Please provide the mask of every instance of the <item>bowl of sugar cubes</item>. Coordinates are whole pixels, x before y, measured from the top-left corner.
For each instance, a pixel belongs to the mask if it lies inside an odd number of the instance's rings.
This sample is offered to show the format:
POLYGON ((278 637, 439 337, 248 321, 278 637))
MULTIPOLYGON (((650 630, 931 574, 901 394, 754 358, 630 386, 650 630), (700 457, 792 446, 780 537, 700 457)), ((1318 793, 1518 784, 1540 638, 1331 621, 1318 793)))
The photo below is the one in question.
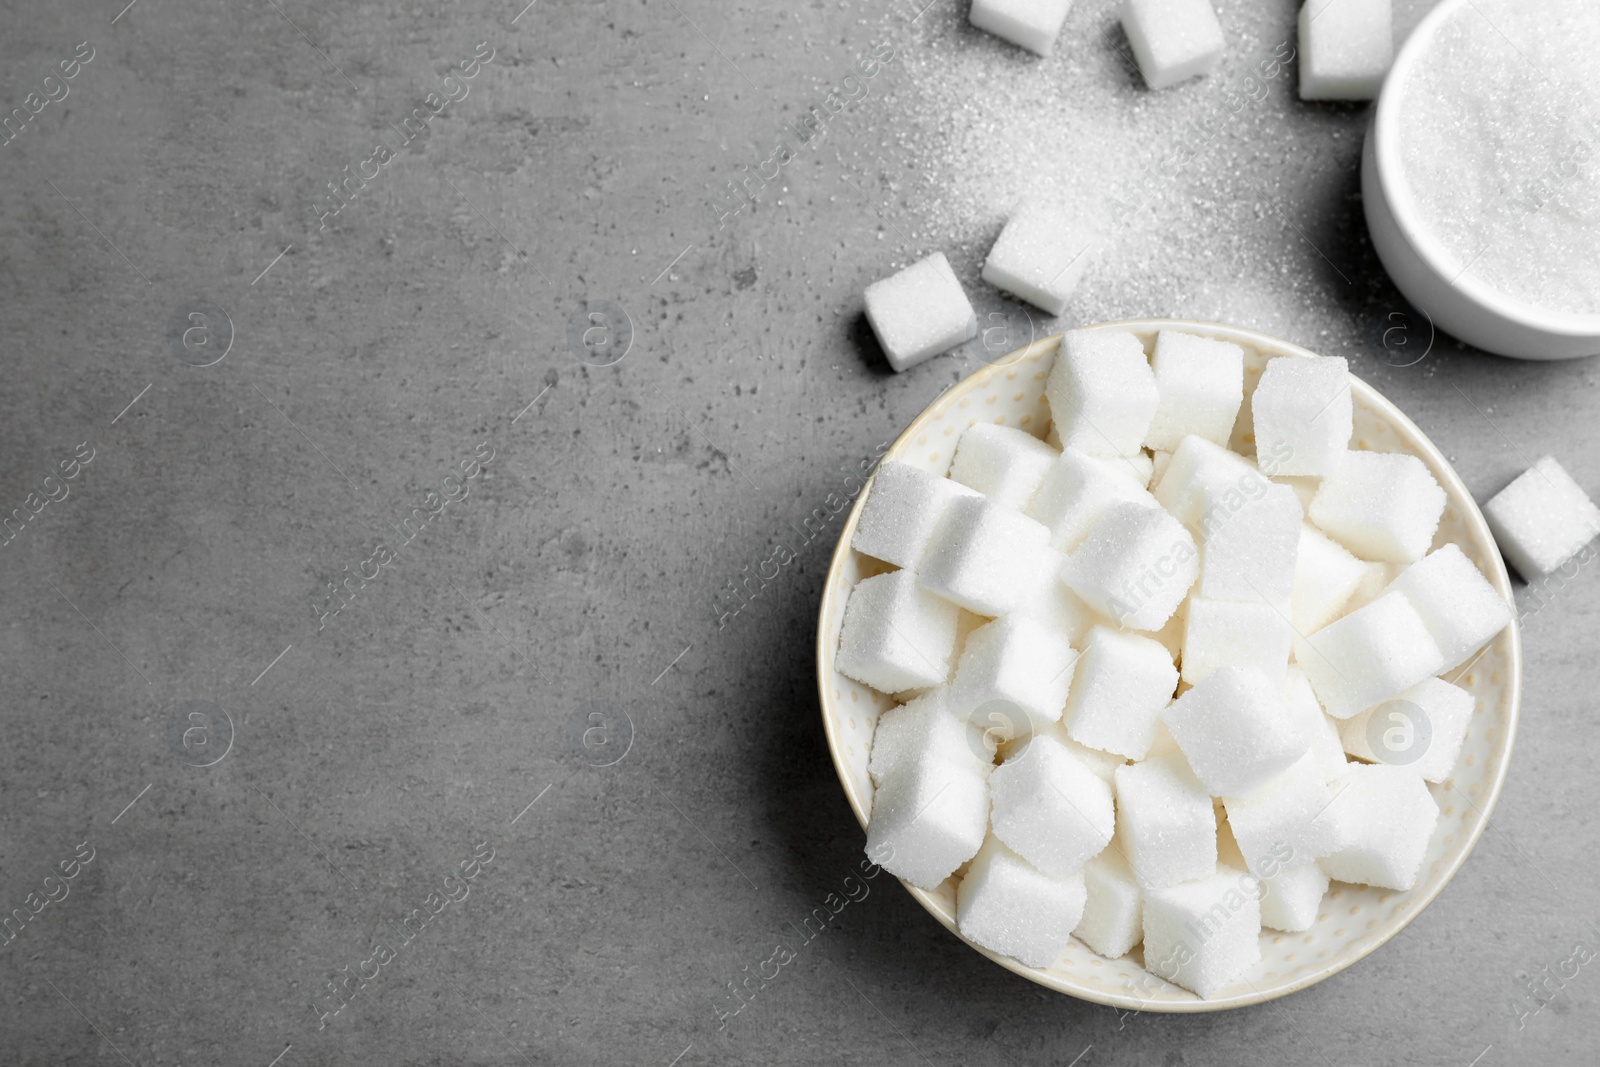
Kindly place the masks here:
POLYGON ((1485 519, 1449 463, 1408 418, 1335 359, 1242 328, 1149 319, 1081 328, 1029 345, 945 391, 889 448, 841 532, 819 609, 818 676, 825 732, 842 787, 865 832, 867 858, 895 875, 936 920, 989 959, 1043 986, 1132 1011, 1199 1012, 1246 1006, 1300 990, 1358 961, 1400 931, 1444 888, 1483 832, 1507 771, 1517 719, 1522 664, 1509 578, 1485 519))

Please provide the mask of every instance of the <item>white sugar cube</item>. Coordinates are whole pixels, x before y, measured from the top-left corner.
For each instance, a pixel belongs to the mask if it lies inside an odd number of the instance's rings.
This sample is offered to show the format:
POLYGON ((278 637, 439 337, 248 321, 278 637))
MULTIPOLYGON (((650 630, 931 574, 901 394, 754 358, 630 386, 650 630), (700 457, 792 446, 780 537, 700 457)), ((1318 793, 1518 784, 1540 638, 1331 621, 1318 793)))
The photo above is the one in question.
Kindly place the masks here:
MULTIPOLYGON (((988 255, 981 275, 986 282, 1013 294, 1053 316, 1061 316, 1093 255, 1093 249, 1100 239, 1095 227, 1083 214, 1064 203, 1040 197, 1024 201, 1011 216, 988 255)), ((1061 1, 999 0, 1008 6, 1048 7, 1061 1)), ((983 0, 975 0, 972 19, 977 25, 978 9, 983 0)))
POLYGON ((1431 782, 1442 782, 1449 778, 1458 758, 1476 703, 1471 693, 1438 678, 1429 678, 1394 698, 1342 722, 1340 732, 1345 750, 1360 759, 1405 768, 1431 782))
POLYGON ((1059 453, 1024 512, 1050 529, 1052 548, 1067 552, 1079 546, 1093 524, 1111 503, 1138 503, 1153 508, 1159 506, 1153 496, 1117 467, 1119 460, 1094 457, 1076 450, 1059 453))
POLYGON ((1159 484, 1171 461, 1173 452, 1164 450, 1156 450, 1151 453, 1152 464, 1149 485, 1153 487, 1159 484))
POLYGON ((937 687, 905 705, 899 705, 882 712, 876 725, 870 752, 869 773, 879 785, 899 768, 926 753, 951 762, 971 761, 985 777, 992 771, 996 742, 950 707, 947 687, 937 687))
POLYGON ((1390 586, 1405 568, 1405 564, 1396 564, 1376 562, 1362 564, 1362 575, 1354 590, 1342 609, 1342 614, 1349 614, 1369 604, 1388 591, 1390 586))
POLYGON ((1210 521, 1213 526, 1227 517, 1236 502, 1261 496, 1271 484, 1266 476, 1247 460, 1235 453, 1192 434, 1181 441, 1152 492, 1156 500, 1184 524, 1198 532, 1207 528, 1207 507, 1225 504, 1218 516, 1210 521))
POLYGON ((1029 735, 1061 717, 1078 657, 1063 635, 1026 616, 1012 614, 980 626, 968 636, 950 686, 951 707, 1002 740, 1029 735))
POLYGON ((1264 879, 1284 867, 1302 865, 1328 854, 1336 846, 1332 822, 1326 815, 1332 796, 1316 757, 1308 752, 1266 785, 1244 796, 1226 798, 1224 802, 1229 825, 1250 872, 1264 879))
POLYGON ((1106 848, 1116 827, 1111 787, 1051 737, 1041 735, 1023 748, 990 774, 991 822, 994 835, 1041 871, 1058 878, 1080 870, 1088 860, 1106 848))
POLYGON ((1141 885, 1150 888, 1165 887, 1208 875, 1217 864, 1217 825, 1211 798, 1177 750, 1153 752, 1145 760, 1118 768, 1115 773, 1117 835, 1125 855, 1141 885))
POLYGON ((1143 77, 1151 90, 1159 90, 1212 71, 1219 63, 1225 47, 1221 26, 1209 0, 1125 0, 1121 12, 1121 21, 1143 77))
POLYGON ((978 497, 961 497, 951 502, 924 555, 919 577, 923 587, 979 615, 996 616, 1007 612, 1023 599, 1031 578, 1037 574, 1048 546, 1049 532, 1044 526, 1014 511, 978 497))
POLYGON ((1055 449, 1022 430, 990 423, 977 423, 968 428, 960 438, 949 475, 951 480, 977 491, 999 505, 1021 511, 1031 498, 1060 455, 1055 449))
POLYGON ((1339 357, 1304 357, 1282 356, 1268 361, 1251 399, 1257 454, 1263 469, 1273 476, 1326 475, 1341 463, 1353 432, 1353 407, 1347 361, 1339 357))
POLYGON ((1307 931, 1316 921, 1323 898, 1329 887, 1329 877, 1317 862, 1282 869, 1270 877, 1262 878, 1260 903, 1262 927, 1291 933, 1307 931))
POLYGON ((1552 456, 1545 456, 1488 501, 1482 509, 1503 555, 1529 583, 1554 571, 1568 561, 1600 533, 1600 509, 1552 456))
POLYGON ((1402 592, 1417 610, 1444 657, 1441 670, 1450 670, 1466 660, 1512 620, 1512 608, 1455 543, 1448 543, 1406 569, 1389 585, 1388 590, 1402 592))
POLYGON ((1343 778, 1331 784, 1335 796, 1326 816, 1332 820, 1339 848, 1319 862, 1328 875, 1335 880, 1405 891, 1414 887, 1440 810, 1421 777, 1400 766, 1351 764, 1343 778))
POLYGON ((868 286, 864 295, 866 315, 893 370, 900 372, 959 345, 977 335, 977 322, 974 310, 943 253, 935 253, 888 277, 868 286))
POLYGON ((1148 489, 1152 481, 1154 466, 1153 456, 1144 450, 1133 454, 1108 460, 1114 469, 1132 479, 1138 486, 1148 489))
POLYGON ((1088 861, 1083 870, 1086 892, 1086 901, 1081 920, 1072 934, 1100 955, 1115 960, 1125 955, 1143 939, 1142 912, 1143 892, 1121 852, 1118 842, 1114 841, 1099 855, 1088 861))
POLYGON ((1023 598, 1013 609, 1013 613, 1030 617, 1064 636, 1068 642, 1076 646, 1099 617, 1082 599, 1058 578, 1064 559, 1063 555, 1049 550, 1044 556, 1044 560, 1023 598))
POLYGON ((1226 447, 1243 399, 1243 350, 1235 344, 1172 330, 1161 330, 1158 335, 1151 361, 1160 400, 1144 441, 1148 448, 1172 451, 1184 438, 1192 434, 1226 447))
POLYGON ((1133 333, 1103 330, 1072 330, 1063 336, 1057 356, 1046 381, 1046 394, 1063 451, 1075 449, 1091 455, 1113 457, 1138 454, 1159 401, 1155 380, 1141 342, 1133 333))
POLYGON ((1363 578, 1366 565, 1343 547, 1309 524, 1302 524, 1299 536, 1292 595, 1292 620, 1294 629, 1303 635, 1313 633, 1337 618, 1363 578))
POLYGON ((903 568, 914 569, 919 563, 929 541, 950 502, 957 497, 978 495, 975 491, 955 482, 901 462, 885 461, 879 465, 874 475, 851 544, 856 551, 903 568))
POLYGON ((1145 965, 1148 970, 1205 998, 1211 998, 1261 960, 1259 941, 1261 926, 1258 882, 1253 876, 1231 867, 1221 866, 1204 878, 1147 893, 1143 911, 1145 965))
POLYGON ((1316 760, 1325 781, 1330 781, 1343 773, 1348 762, 1340 733, 1339 722, 1328 717, 1318 701, 1302 669, 1295 664, 1289 668, 1282 692, 1285 703, 1286 719, 1296 733, 1305 743, 1316 760))
POLYGON ((1420 459, 1408 454, 1352 451, 1323 481, 1308 510, 1312 522, 1360 558, 1371 561, 1409 563, 1422 558, 1430 547, 1446 504, 1446 494, 1420 459))
MULTIPOLYGON (((1088 747, 1072 739, 1067 733, 1062 722, 1058 721, 1045 727, 1035 736, 1051 738, 1061 745, 1096 776, 1109 785, 1114 785, 1114 771, 1125 764, 1126 760, 1119 755, 1088 747)), ((1002 758, 1010 758, 1031 742, 1033 738, 1022 738, 1000 744, 999 753, 1002 758)))
POLYGON ((887 694, 936 685, 948 678, 956 634, 957 610, 953 604, 918 587, 915 575, 908 571, 896 571, 863 579, 851 592, 844 612, 836 668, 842 674, 887 694))
POLYGON ((1063 23, 1074 0, 972 0, 969 17, 971 25, 1042 56, 1050 55, 1063 23))
POLYGON ((991 836, 983 845, 956 890, 957 926, 964 937, 994 952, 1015 958, 1028 966, 1046 968, 1063 952, 1082 916, 1086 894, 1082 872, 1058 880, 1040 872, 991 836))
POLYGON ((1440 670, 1444 658, 1416 609, 1402 593, 1388 593, 1328 625, 1307 638, 1295 641, 1295 657, 1328 715, 1342 720, 1399 694, 1440 670))
POLYGON ((1061 572, 1062 579, 1093 608, 1127 628, 1150 631, 1160 629, 1172 616, 1193 584, 1198 572, 1197 551, 1192 537, 1178 521, 1164 511, 1133 503, 1116 503, 1108 506, 1094 523, 1084 541, 1067 558, 1061 572))
POLYGON ((1226 601, 1251 601, 1270 606, 1285 618, 1290 611, 1303 517, 1301 506, 1292 488, 1266 483, 1257 496, 1235 495, 1236 490, 1206 489, 1197 596, 1226 601))
POLYGON ((1375 100, 1393 57, 1391 0, 1307 0, 1299 15, 1299 96, 1305 100, 1375 100))
POLYGON ((1179 678, 1168 651, 1154 640, 1101 625, 1088 632, 1062 719, 1070 736, 1086 746, 1134 759, 1143 759, 1154 739, 1159 716, 1170 702, 1179 678))
POLYGON ((1214 600, 1193 596, 1188 603, 1181 660, 1183 680, 1196 685, 1221 667, 1232 665, 1250 669, 1264 675, 1276 685, 1281 685, 1289 660, 1293 638, 1289 621, 1280 609, 1261 604, 1214 600))
POLYGON ((989 802, 986 778, 970 762, 945 760, 929 753, 897 767, 875 791, 868 827, 866 853, 871 860, 892 873, 924 889, 936 888, 959 867, 978 852, 988 827, 989 802))
POLYGON ((1307 749, 1286 719, 1280 681, 1273 681, 1258 671, 1225 665, 1184 693, 1164 712, 1163 719, 1188 763, 1211 796, 1243 797, 1261 788, 1292 765, 1307 749))

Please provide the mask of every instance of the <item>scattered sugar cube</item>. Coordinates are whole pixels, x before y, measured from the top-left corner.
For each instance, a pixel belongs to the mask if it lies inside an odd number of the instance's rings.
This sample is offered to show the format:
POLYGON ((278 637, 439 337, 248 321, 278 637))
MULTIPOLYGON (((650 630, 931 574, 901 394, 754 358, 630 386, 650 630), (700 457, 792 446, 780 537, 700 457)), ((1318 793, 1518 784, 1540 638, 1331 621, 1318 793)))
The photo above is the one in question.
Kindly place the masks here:
POLYGON ((1327 815, 1333 825, 1339 848, 1319 862, 1328 875, 1335 880, 1398 890, 1413 889, 1440 811, 1421 776, 1402 767, 1352 763, 1343 778, 1331 784, 1335 794, 1327 815))
POLYGON ((1261 960, 1259 938, 1261 927, 1258 880, 1232 867, 1221 866, 1201 879, 1146 893, 1143 912, 1145 968, 1207 999, 1215 995, 1261 960))
POLYGON ((1159 716, 1171 701, 1179 675, 1167 650, 1155 640, 1099 625, 1088 632, 1062 719, 1071 738, 1087 746, 1133 759, 1143 759, 1154 740, 1159 716))
POLYGON ((1366 566, 1346 549, 1309 524, 1303 524, 1300 531, 1293 586, 1291 616, 1294 629, 1301 634, 1311 634, 1336 619, 1362 580, 1366 566))
POLYGON ((1476 703, 1471 693, 1440 679, 1429 678, 1389 701, 1341 722, 1340 732, 1345 750, 1360 759, 1405 768, 1434 783, 1448 779, 1457 761, 1476 703))
POLYGON ((1117 833, 1126 858, 1140 883, 1147 888, 1166 887, 1210 874, 1217 864, 1217 825, 1211 798, 1185 762, 1181 753, 1176 750, 1153 750, 1144 761, 1119 767, 1115 773, 1117 833))
POLYGON ((1304 671, 1320 703, 1329 715, 1341 721, 1399 694, 1441 669, 1443 657, 1416 609, 1402 593, 1388 593, 1332 623, 1304 639, 1295 641, 1295 659, 1304 671))
POLYGON ((1045 874, 1061 878, 1080 870, 1087 861, 1105 849, 1116 829, 1112 789, 1053 738, 1042 736, 1034 739, 999 767, 988 777, 992 802, 991 823, 994 835, 1045 874))
POLYGON ((1429 550, 1446 504, 1446 494, 1420 459, 1408 454, 1352 451, 1323 481, 1308 511, 1312 522, 1360 558, 1371 561, 1409 563, 1421 559, 1429 550))
POLYGON ((898 461, 884 461, 874 474, 851 544, 857 552, 911 570, 918 565, 932 535, 950 502, 959 496, 976 496, 975 491, 961 484, 898 461))
POLYGON ((1196 776, 1211 796, 1243 797, 1263 787, 1302 756, 1307 749, 1285 715, 1281 684, 1258 671, 1234 666, 1222 666, 1181 695, 1161 716, 1196 776))
POLYGON ((1087 893, 1081 871, 1061 880, 1041 873, 995 838, 991 836, 983 845, 956 890, 957 925, 962 935, 972 942, 1033 967, 1048 967, 1065 949, 1083 913, 1087 893))
POLYGON ((943 253, 937 252, 891 276, 867 286, 864 296, 866 315, 893 370, 901 372, 977 336, 977 317, 964 291, 943 253))
POLYGON ((968 761, 950 761, 925 753, 895 769, 875 791, 868 827, 866 854, 875 864, 924 889, 935 889, 963 863, 972 858, 982 844, 988 827, 989 803, 987 779, 968 761))
POLYGON ((1262 879, 1260 902, 1262 927, 1298 934, 1309 929, 1316 921, 1323 898, 1329 887, 1329 877, 1318 863, 1313 862, 1284 869, 1271 876, 1262 879))
POLYGON ((1600 534, 1600 509, 1552 456, 1545 456, 1488 501, 1482 510, 1504 556, 1527 582, 1554 572, 1600 534))
POLYGON ((1075 449, 1094 456, 1129 456, 1139 453, 1159 401, 1155 380, 1140 340, 1129 332, 1100 330, 1072 330, 1063 336, 1056 359, 1046 382, 1046 394, 1063 451, 1075 449))
POLYGON ((840 673, 886 694, 937 685, 948 678, 956 633, 957 611, 954 605, 918 587, 915 574, 901 570, 866 578, 853 588, 845 608, 836 667, 840 673))
POLYGON ((1069 644, 1077 646, 1099 617, 1083 600, 1059 579, 1059 572, 1065 558, 1059 553, 1047 551, 1035 578, 1030 579, 1030 585, 1023 598, 1013 609, 1013 613, 1030 617, 1065 637, 1069 644))
MULTIPOLYGON (((1074 0, 973 0, 969 16, 971 24, 975 27, 1042 56, 1049 56, 1074 0)), ((986 271, 984 279, 999 284, 988 278, 986 271)))
POLYGON ((1062 580, 1093 608, 1128 628, 1149 631, 1159 629, 1176 611, 1196 579, 1198 568, 1197 551, 1192 537, 1177 520, 1163 510, 1126 502, 1109 504, 1082 543, 1067 558, 1061 572, 1062 580))
POLYGON ((875 782, 880 783, 900 767, 926 753, 952 762, 971 761, 986 778, 992 770, 996 742, 950 707, 947 688, 942 686, 931 690, 908 703, 888 709, 878 717, 870 752, 869 771, 875 782))
POLYGON ((1226 448, 1243 399, 1243 350, 1235 344, 1172 330, 1160 330, 1150 362, 1159 393, 1159 402, 1145 439, 1147 448, 1172 451, 1184 438, 1192 434, 1226 448))
POLYGON ((1303 865, 1329 853, 1335 846, 1332 821, 1324 816, 1333 797, 1316 757, 1308 751, 1289 768, 1262 787, 1245 796, 1224 799, 1228 821, 1249 871, 1263 879, 1286 867, 1303 865))
POLYGON ((1423 559, 1411 565, 1389 585, 1388 590, 1402 592, 1417 610, 1429 632, 1439 646, 1443 659, 1442 670, 1449 670, 1463 662, 1511 622, 1512 608, 1456 544, 1447 543, 1423 559))
POLYGON ((1347 361, 1340 357, 1303 357, 1286 356, 1269 359, 1251 398, 1258 462, 1269 475, 1306 475, 1325 476, 1341 463, 1353 433, 1353 407, 1347 361))
POLYGON ((1299 15, 1299 96, 1304 100, 1375 100, 1393 58, 1391 0, 1307 0, 1299 15))
POLYGON ((1125 0, 1121 13, 1121 21, 1143 77, 1151 90, 1159 90, 1212 71, 1220 61, 1225 45, 1220 24, 1209 0, 1125 0))
POLYGON ((1002 740, 1029 735, 1061 717, 1078 657, 1063 635, 1026 616, 1011 614, 979 627, 968 636, 951 684, 950 701, 956 712, 972 719, 975 725, 1002 740))
MULTIPOLYGON (((1100 235, 1084 215, 1064 203, 1040 197, 1024 201, 1011 216, 989 253, 982 272, 983 280, 1020 298, 1054 316, 1061 316, 1091 259, 1100 235)), ((1040 5, 1023 0, 999 0, 1004 4, 1033 7, 1040 5)), ((975 25, 979 4, 985 0, 977 0, 973 8, 975 25)))
POLYGON ((1086 892, 1086 901, 1081 921, 1072 933, 1098 954, 1115 960, 1125 955, 1143 939, 1142 912, 1143 892, 1121 852, 1118 842, 1114 840, 1108 848, 1087 862, 1083 870, 1086 892))
POLYGON ((1183 680, 1196 685, 1221 667, 1232 665, 1247 668, 1260 673, 1277 685, 1282 684, 1291 653, 1292 633, 1288 619, 1279 609, 1262 604, 1215 600, 1193 596, 1188 605, 1181 660, 1183 680))
POLYGON ((959 497, 951 502, 924 555, 919 578, 925 588, 977 614, 989 616, 1003 615, 1023 599, 1031 577, 1036 575, 1049 541, 1049 532, 1042 524, 980 497, 959 497))
POLYGON ((1055 449, 1022 430, 990 423, 977 423, 968 428, 960 438, 949 475, 951 480, 974 489, 999 505, 1021 511, 1033 496, 1047 472, 1053 467, 1060 455, 1055 449))
POLYGON ((1153 492, 1155 499, 1186 526, 1198 531, 1205 530, 1209 497, 1214 502, 1235 500, 1229 493, 1237 494, 1238 501, 1262 495, 1271 483, 1250 461, 1229 450, 1192 434, 1180 442, 1153 492))
POLYGON ((1300 504, 1292 488, 1266 483, 1257 497, 1245 496, 1232 487, 1218 492, 1214 486, 1206 488, 1197 596, 1226 601, 1248 601, 1266 605, 1286 620, 1291 608, 1303 515, 1300 504))
POLYGON ((1348 762, 1340 733, 1339 723, 1326 715, 1316 697, 1302 669, 1296 665, 1290 665, 1282 692, 1285 702, 1286 719, 1297 735, 1304 741, 1315 758, 1325 781, 1330 781, 1343 774, 1348 762))
POLYGON ((1119 502, 1138 503, 1152 508, 1159 507, 1154 497, 1117 467, 1118 460, 1094 457, 1076 450, 1059 453, 1024 511, 1051 531, 1051 547, 1068 553, 1080 544, 1093 524, 1110 504, 1119 502))

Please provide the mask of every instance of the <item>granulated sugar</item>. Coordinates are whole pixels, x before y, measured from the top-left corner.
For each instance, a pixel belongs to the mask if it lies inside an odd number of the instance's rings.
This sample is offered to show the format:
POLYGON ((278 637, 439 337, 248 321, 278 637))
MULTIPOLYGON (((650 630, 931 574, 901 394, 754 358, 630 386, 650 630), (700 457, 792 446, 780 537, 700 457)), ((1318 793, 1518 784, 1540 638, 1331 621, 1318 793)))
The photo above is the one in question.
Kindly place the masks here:
MULTIPOLYGON (((1223 12, 1229 50, 1216 73, 1158 93, 1145 88, 1112 4, 1079 4, 1070 13, 1052 58, 1042 60, 966 26, 961 5, 930 7, 899 51, 893 85, 885 94, 895 155, 913 164, 902 174, 887 175, 887 193, 908 209, 895 220, 908 249, 943 248, 963 280, 973 276, 1017 203, 1032 195, 1064 205, 1096 225, 1102 240, 1059 322, 1067 324, 1163 313, 1222 319, 1272 331, 1300 312, 1323 315, 1330 288, 1352 291, 1330 256, 1349 270, 1348 254, 1308 220, 1307 199, 1340 196, 1336 179, 1359 144, 1359 115, 1327 111, 1313 124, 1285 120, 1295 101, 1293 9, 1245 18, 1223 12), (1270 299, 1287 288, 1302 294, 1299 300, 1270 299)), ((883 170, 881 153, 840 159, 847 169, 883 170)), ((988 288, 977 282, 968 288, 978 304, 988 288)))
POLYGON ((1439 28, 1428 53, 1422 56, 1404 86, 1400 112, 1403 171, 1426 225, 1454 259, 1454 266, 1502 294, 1553 311, 1600 314, 1600 145, 1600 95, 1592 78, 1593 57, 1600 52, 1600 11, 1591 0, 1477 0, 1464 6, 1439 28))

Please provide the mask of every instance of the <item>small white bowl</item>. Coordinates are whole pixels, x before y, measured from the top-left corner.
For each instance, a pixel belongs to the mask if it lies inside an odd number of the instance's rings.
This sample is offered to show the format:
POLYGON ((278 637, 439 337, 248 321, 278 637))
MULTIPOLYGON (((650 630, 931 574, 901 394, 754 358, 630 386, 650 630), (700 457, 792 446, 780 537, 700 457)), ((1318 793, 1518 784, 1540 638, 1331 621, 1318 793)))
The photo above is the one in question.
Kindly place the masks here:
MULTIPOLYGON (((1260 938, 1263 961, 1214 999, 1202 999, 1179 987, 1146 977, 1139 949, 1118 960, 1105 960, 1075 939, 1049 968, 1034 968, 966 942, 991 960, 1043 986, 1089 1001, 1132 1010, 1190 1013, 1236 1008, 1273 999, 1310 986, 1357 962, 1403 929, 1441 892, 1484 831, 1506 775, 1517 721, 1521 681, 1521 648, 1515 621, 1467 666, 1464 677, 1446 676, 1475 696, 1477 703, 1452 780, 1428 787, 1442 811, 1413 891, 1401 892, 1335 883, 1313 928, 1299 935, 1266 931, 1260 938)), ((1017 427, 1044 438, 1051 420, 1042 390, 1061 338, 1057 335, 1029 345, 950 388, 912 422, 883 457, 946 475, 960 433, 979 420, 1017 427)), ((849 548, 870 481, 843 527, 826 579, 818 622, 817 665, 822 715, 831 756, 849 802, 863 829, 868 821, 874 788, 867 768, 877 716, 895 701, 837 673, 834 663, 845 604, 851 589, 863 578, 890 568, 849 548)), ((1473 497, 1437 448, 1398 409, 1363 381, 1353 380, 1356 448, 1418 455, 1448 494, 1435 545, 1456 542, 1509 602, 1512 592, 1504 563, 1473 497)), ((1249 330, 1197 322, 1142 320, 1090 327, 1132 331, 1151 347, 1158 329, 1175 329, 1231 341, 1246 349, 1246 390, 1253 389, 1267 358, 1312 355, 1309 351, 1249 330)), ((955 878, 931 892, 901 883, 950 932, 960 937, 955 921, 955 878)))
POLYGON ((1411 70, 1427 55, 1441 26, 1472 4, 1472 0, 1443 0, 1417 26, 1396 57, 1382 91, 1364 143, 1361 179, 1365 215, 1372 241, 1382 263, 1403 295, 1438 327, 1485 351, 1525 359, 1550 360, 1600 355, 1600 315, 1564 313, 1541 308, 1510 297, 1459 271, 1435 235, 1427 230, 1403 171, 1401 101, 1411 70))

